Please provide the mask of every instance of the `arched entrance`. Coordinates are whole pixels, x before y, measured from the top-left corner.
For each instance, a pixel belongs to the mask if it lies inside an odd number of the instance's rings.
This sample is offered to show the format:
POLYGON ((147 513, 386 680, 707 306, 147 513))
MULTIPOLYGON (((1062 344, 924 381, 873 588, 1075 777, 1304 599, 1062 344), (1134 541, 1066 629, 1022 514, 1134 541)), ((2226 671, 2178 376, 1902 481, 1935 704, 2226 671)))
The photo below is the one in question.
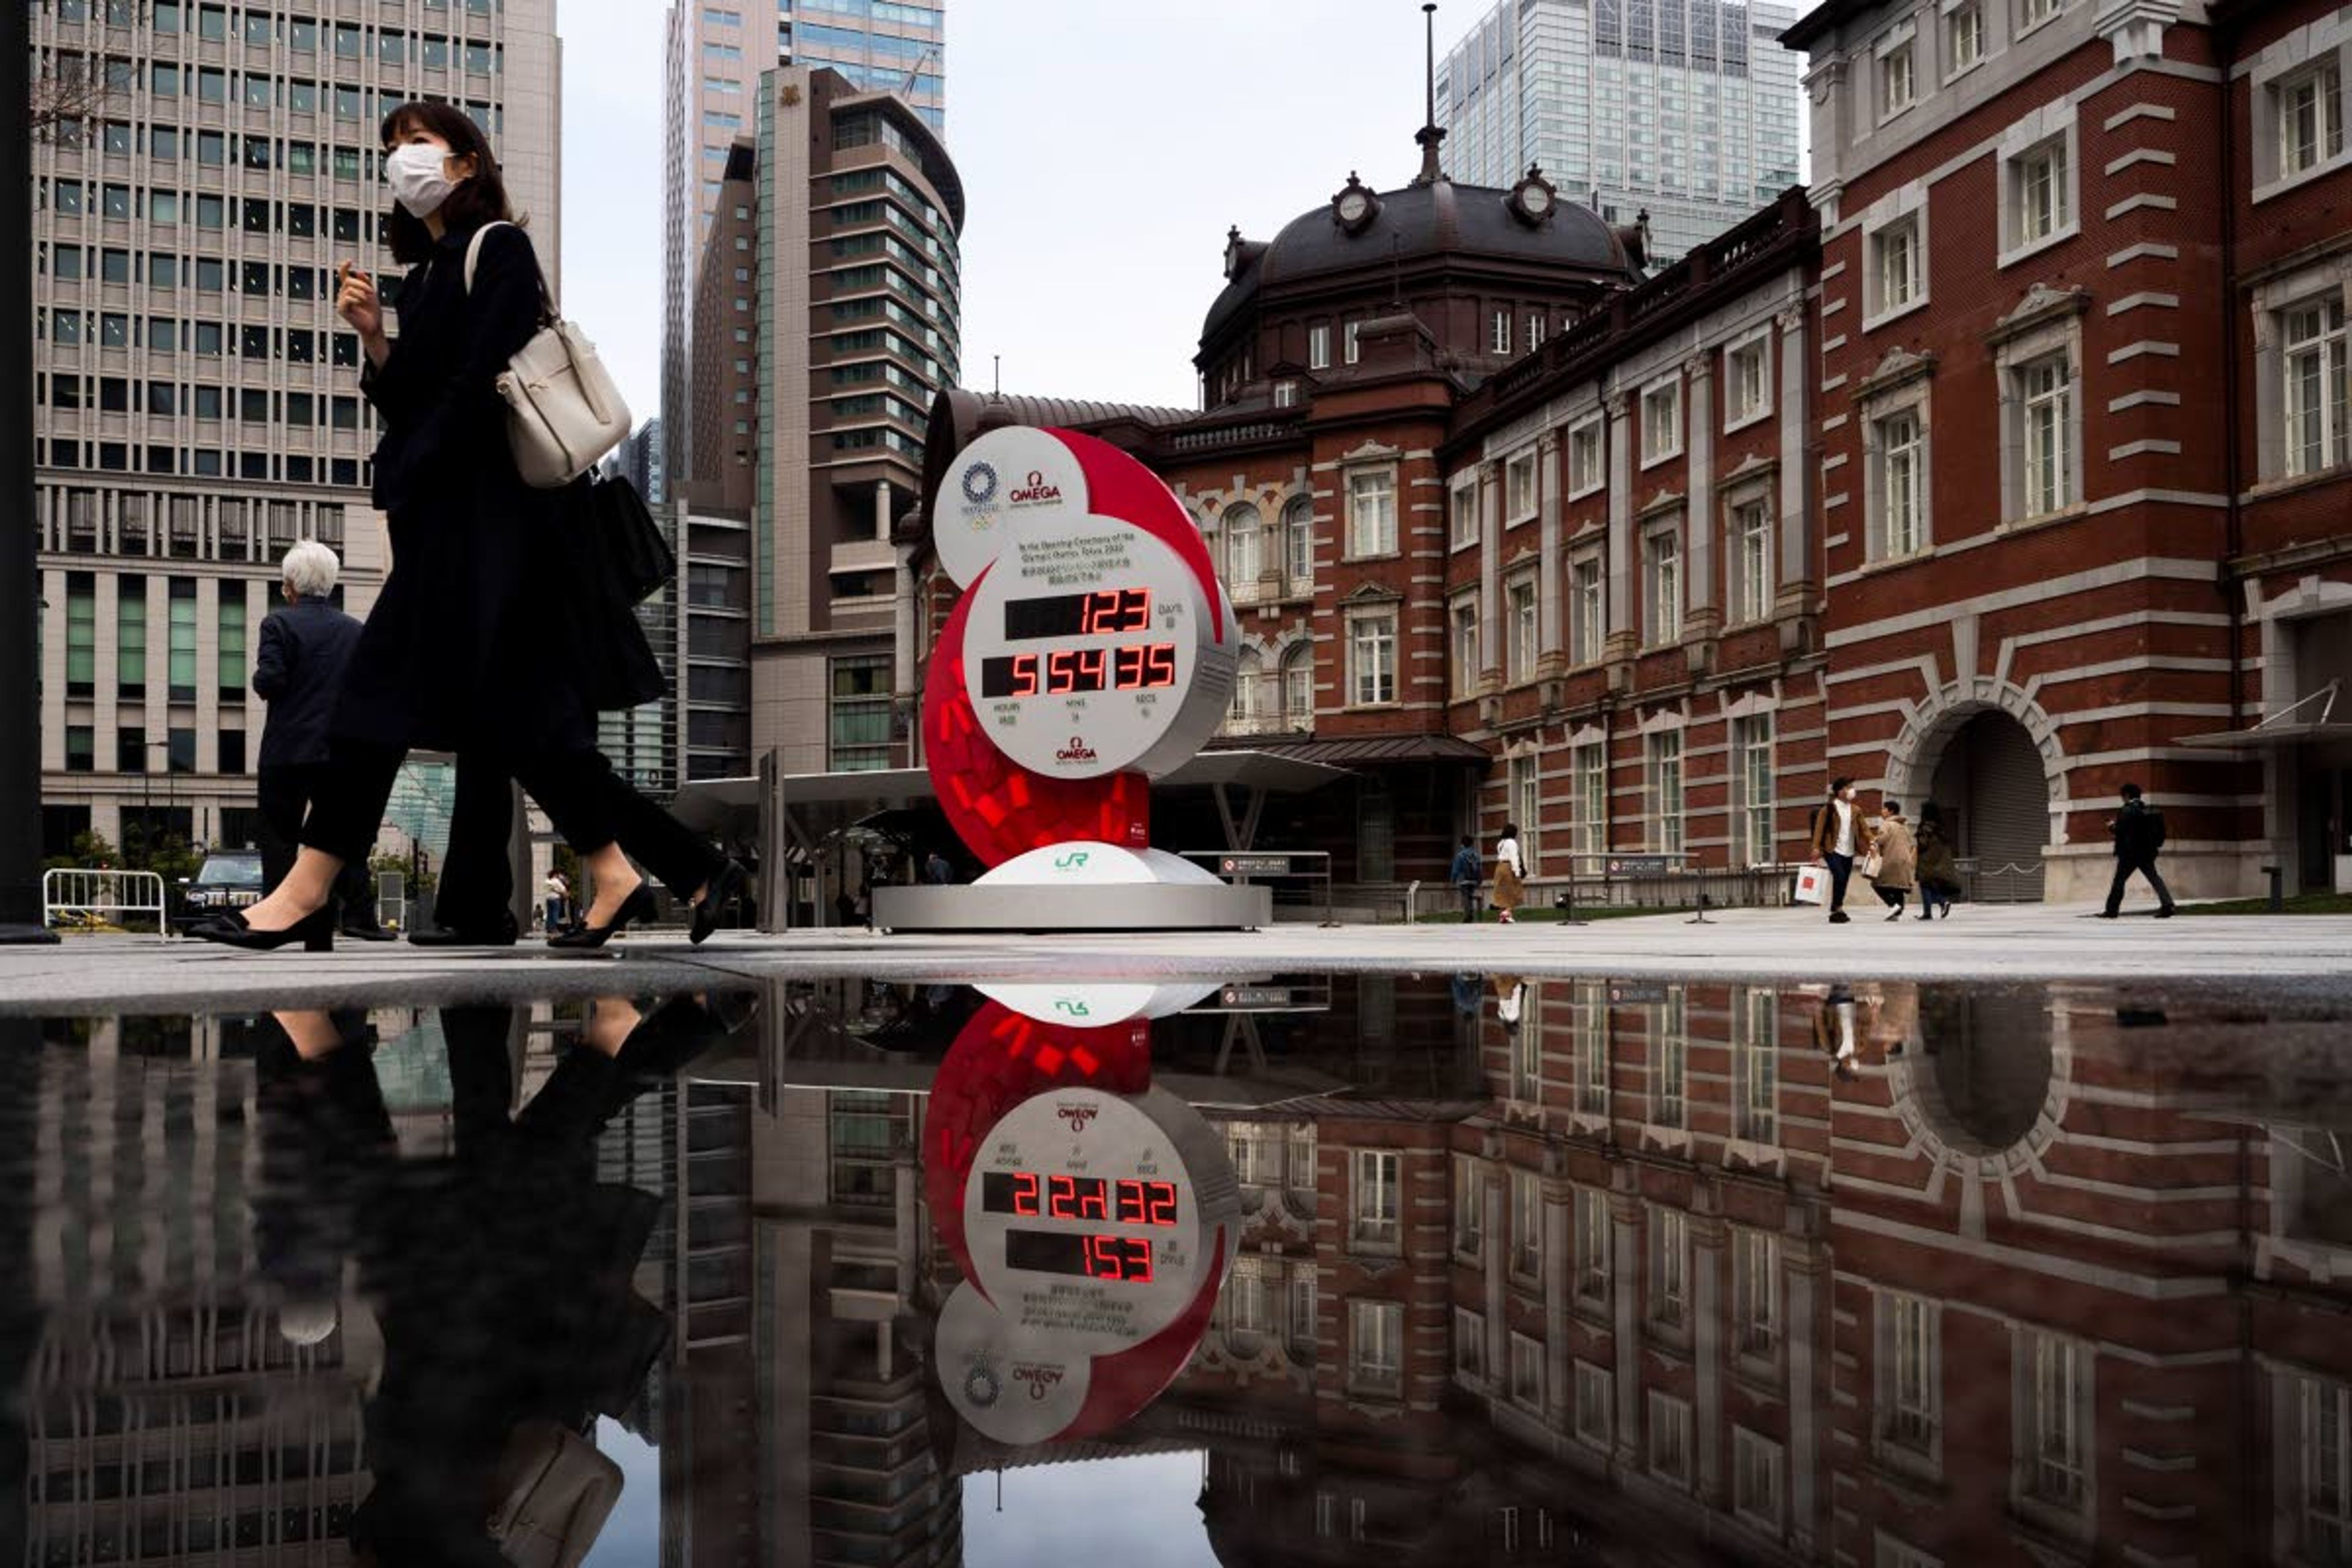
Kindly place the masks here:
POLYGON ((1927 799, 1936 802, 1957 854, 1976 861, 1975 892, 1979 900, 1997 902, 2038 901, 2044 896, 2043 854, 2051 831, 2051 790, 2043 759, 2027 725, 2001 708, 1984 706, 1964 716, 1948 733, 1938 753, 1923 757, 1913 776, 1933 780, 1920 802, 1903 800, 1915 819, 1927 799))

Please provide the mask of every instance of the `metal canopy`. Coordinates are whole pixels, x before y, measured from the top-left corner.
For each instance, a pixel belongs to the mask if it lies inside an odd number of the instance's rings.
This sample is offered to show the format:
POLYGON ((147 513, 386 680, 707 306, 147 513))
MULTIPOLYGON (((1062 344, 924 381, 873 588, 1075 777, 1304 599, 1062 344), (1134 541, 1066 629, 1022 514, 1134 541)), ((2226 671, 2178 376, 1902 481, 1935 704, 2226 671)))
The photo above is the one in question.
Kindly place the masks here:
POLYGON ((2197 748, 2245 752, 2329 742, 2352 742, 2352 722, 2315 722, 2264 725, 2245 730, 2208 732, 2179 738, 2177 744, 2197 748))

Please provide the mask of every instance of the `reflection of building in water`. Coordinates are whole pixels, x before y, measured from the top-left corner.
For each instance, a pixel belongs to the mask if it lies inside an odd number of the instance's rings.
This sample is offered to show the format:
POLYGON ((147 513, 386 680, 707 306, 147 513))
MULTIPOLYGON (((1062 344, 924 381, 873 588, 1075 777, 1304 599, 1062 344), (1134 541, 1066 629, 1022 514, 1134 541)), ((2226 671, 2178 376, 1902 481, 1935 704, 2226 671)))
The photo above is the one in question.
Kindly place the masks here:
POLYGON ((1860 986, 1858 1076, 1837 1081, 1812 1035, 1821 995, 1758 986, 1530 984, 1512 1029, 1484 1008, 1482 1103, 1313 1096, 1221 1113, 1247 1194, 1250 1230, 1209 1339, 1147 1428, 1200 1434, 1213 1449, 1203 1507, 1222 1561, 1562 1554, 1638 1542, 1640 1560, 1768 1559, 1879 1564, 2194 1560, 2205 1547, 2273 1561, 2341 1562, 2352 1549, 2351 1365, 2341 1333, 2346 1149, 2322 1111, 2283 1122, 2264 1110, 2289 1086, 2225 1081, 2197 1035, 2140 1033, 2100 996, 1860 986), (1562 1470, 1609 1485, 1563 1487, 1562 1470))
POLYGON ((247 1297, 257 1261, 249 1202, 257 1159, 251 1030, 247 1021, 180 1018, 59 1020, 40 1052, 31 1135, 32 1206, 37 1218, 26 1289, 45 1315, 24 1410, 28 1440, 25 1563, 206 1559, 214 1553, 341 1539, 369 1485, 361 1445, 362 1389, 381 1361, 369 1320, 304 1323, 247 1297))

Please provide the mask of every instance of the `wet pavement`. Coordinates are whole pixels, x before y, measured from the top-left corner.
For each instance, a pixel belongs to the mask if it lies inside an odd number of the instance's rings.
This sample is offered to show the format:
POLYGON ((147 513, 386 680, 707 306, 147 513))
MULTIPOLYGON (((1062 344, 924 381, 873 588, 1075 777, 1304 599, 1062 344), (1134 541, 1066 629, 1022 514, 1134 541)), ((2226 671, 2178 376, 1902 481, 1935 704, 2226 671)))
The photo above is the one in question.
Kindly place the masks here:
POLYGON ((705 976, 698 990, 549 1000, 511 993, 349 1006, 54 1012, 1 1018, 0 1475, 31 1564, 189 1562, 711 1563, 1800 1563, 1845 1565, 2352 1561, 2352 981, 1963 983, 1419 973, 1077 982, 1041 971, 988 983, 705 976))

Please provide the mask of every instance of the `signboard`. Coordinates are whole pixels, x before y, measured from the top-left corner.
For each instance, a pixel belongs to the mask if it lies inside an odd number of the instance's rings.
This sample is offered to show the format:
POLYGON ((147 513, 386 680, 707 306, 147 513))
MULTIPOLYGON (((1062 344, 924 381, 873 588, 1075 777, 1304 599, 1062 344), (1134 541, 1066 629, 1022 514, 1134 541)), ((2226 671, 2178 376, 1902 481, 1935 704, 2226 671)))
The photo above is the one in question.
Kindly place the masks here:
POLYGON ((1611 857, 1606 863, 1605 875, 1612 877, 1650 877, 1666 875, 1682 870, 1686 863, 1684 856, 1671 854, 1632 854, 1611 857))
POLYGON ((1229 876, 1288 876, 1292 870, 1291 857, 1278 854, 1237 854, 1222 857, 1219 861, 1219 873, 1229 876))

